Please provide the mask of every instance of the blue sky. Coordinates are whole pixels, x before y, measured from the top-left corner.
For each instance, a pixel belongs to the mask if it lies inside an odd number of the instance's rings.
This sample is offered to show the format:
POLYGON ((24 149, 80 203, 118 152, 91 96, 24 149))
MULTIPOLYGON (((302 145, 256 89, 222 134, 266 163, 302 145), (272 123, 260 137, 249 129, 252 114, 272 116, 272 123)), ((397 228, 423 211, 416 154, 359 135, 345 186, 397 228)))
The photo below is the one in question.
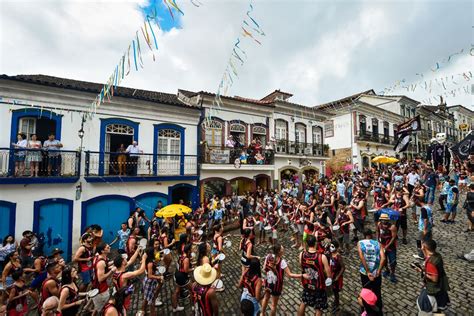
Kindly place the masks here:
POLYGON ((143 5, 138 5, 139 10, 143 11, 144 17, 149 16, 154 16, 155 12, 161 28, 165 31, 169 31, 173 28, 181 28, 182 14, 170 5, 171 11, 172 9, 173 17, 170 13, 168 8, 162 0, 150 0, 149 2, 143 5))

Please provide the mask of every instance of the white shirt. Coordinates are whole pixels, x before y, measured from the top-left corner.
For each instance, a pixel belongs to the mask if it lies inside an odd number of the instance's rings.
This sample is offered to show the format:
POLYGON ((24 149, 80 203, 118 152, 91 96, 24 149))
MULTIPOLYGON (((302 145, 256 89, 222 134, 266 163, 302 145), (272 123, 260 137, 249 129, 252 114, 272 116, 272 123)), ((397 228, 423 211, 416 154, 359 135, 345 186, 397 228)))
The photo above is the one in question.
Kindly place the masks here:
POLYGON ((227 141, 226 139, 225 146, 228 147, 233 148, 235 143, 232 139, 228 139, 227 141))
POLYGON ((407 176, 408 182, 410 185, 414 186, 416 182, 416 181, 420 179, 419 175, 416 173, 414 174, 410 172, 407 176))
MULTIPOLYGON (((131 145, 129 145, 126 150, 127 153, 134 154, 138 154, 142 152, 138 145, 137 146, 131 145)), ((132 156, 137 156, 135 155, 129 155, 132 156)))

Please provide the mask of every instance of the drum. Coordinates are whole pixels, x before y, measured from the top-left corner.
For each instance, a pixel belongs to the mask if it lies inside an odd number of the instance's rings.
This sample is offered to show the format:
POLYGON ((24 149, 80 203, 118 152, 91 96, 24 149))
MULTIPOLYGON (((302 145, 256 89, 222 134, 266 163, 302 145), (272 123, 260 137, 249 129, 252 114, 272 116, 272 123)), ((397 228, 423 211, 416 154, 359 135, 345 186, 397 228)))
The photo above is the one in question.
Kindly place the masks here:
POLYGON ((340 227, 339 225, 334 225, 333 228, 334 233, 335 232, 339 231, 340 227))
POLYGON ((158 274, 162 275, 163 274, 166 272, 166 268, 163 266, 159 266, 157 269, 158 274))
POLYGON ((143 238, 141 240, 140 238, 139 244, 139 248, 143 250, 146 249, 147 245, 147 239, 143 238))
POLYGON ((225 254, 222 253, 218 255, 217 258, 218 260, 222 262, 226 257, 225 254))
POLYGON ((230 240, 226 240, 224 243, 224 247, 227 248, 231 248, 232 246, 232 241, 230 240))
POLYGON ((268 232, 269 231, 273 228, 271 226, 267 226, 263 228, 265 229, 264 230, 268 232))
POLYGON ((203 235, 203 230, 200 229, 197 231, 198 235, 203 235))
POLYGON ((218 279, 216 279, 212 285, 212 286, 215 290, 216 292, 220 292, 224 290, 224 285, 222 280, 218 279))
POLYGON ((128 259, 128 255, 126 254, 121 254, 121 257, 125 259, 128 259))
POLYGON ((255 223, 255 227, 256 226, 260 225, 260 221, 256 221, 255 223))
POLYGON ((170 254, 170 250, 167 248, 166 247, 163 251, 163 254, 166 255, 170 254))
POLYGON ((89 298, 93 298, 99 294, 99 290, 97 289, 93 289, 87 292, 87 297, 89 298))

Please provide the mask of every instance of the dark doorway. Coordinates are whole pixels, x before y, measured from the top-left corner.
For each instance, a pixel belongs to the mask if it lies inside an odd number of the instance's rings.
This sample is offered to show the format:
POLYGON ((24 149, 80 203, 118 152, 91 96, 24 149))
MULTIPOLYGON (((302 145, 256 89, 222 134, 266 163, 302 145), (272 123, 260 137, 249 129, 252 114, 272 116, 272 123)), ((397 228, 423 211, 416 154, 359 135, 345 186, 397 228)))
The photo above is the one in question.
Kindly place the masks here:
POLYGON ((120 162, 121 166, 125 165, 125 172, 128 176, 131 172, 131 168, 128 156, 118 155, 118 151, 122 143, 125 149, 132 144, 133 139, 133 135, 113 134, 108 134, 110 142, 109 149, 110 154, 109 175, 115 175, 119 174, 120 167, 119 164, 119 156, 122 156, 120 162))
POLYGON ((52 133, 56 135, 56 121, 41 117, 41 118, 36 119, 36 131, 37 139, 43 143, 48 139, 48 135, 52 133))
POLYGON ((192 196, 192 188, 187 186, 183 186, 181 187, 173 188, 171 196, 172 204, 177 204, 182 200, 184 201, 184 205, 190 205, 191 200, 192 196))

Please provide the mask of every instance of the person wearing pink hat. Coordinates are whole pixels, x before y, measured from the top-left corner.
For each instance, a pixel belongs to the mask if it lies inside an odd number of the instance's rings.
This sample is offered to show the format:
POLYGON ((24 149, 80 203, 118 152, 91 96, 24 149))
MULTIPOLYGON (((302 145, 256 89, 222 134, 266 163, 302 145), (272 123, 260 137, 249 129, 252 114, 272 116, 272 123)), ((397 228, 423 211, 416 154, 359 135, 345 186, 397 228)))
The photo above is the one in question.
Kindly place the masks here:
POLYGON ((365 288, 363 288, 360 293, 358 297, 358 302, 362 309, 362 311, 361 316, 374 316, 383 315, 383 313, 381 312, 377 306, 377 296, 372 290, 365 288))

